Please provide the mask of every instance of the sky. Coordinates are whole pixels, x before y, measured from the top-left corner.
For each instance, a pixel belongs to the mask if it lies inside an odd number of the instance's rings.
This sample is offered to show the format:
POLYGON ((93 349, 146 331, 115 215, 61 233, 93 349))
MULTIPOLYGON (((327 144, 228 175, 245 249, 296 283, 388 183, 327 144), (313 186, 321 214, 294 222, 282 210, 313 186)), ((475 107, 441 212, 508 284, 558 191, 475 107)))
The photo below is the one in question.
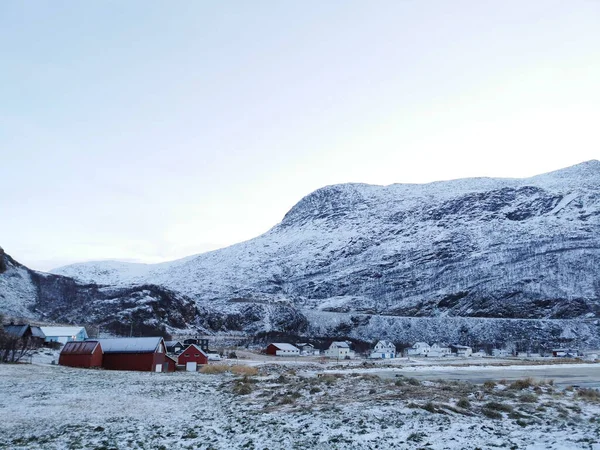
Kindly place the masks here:
POLYGON ((171 260, 230 245, 267 232, 300 198, 325 185, 349 182, 378 184, 419 183, 475 176, 527 177, 600 157, 600 2, 596 1, 366 1, 340 0, 296 2, 266 1, 117 1, 87 2, 3 0, 0 7, 0 244, 16 260, 41 271, 75 262, 109 259, 151 263, 171 260))

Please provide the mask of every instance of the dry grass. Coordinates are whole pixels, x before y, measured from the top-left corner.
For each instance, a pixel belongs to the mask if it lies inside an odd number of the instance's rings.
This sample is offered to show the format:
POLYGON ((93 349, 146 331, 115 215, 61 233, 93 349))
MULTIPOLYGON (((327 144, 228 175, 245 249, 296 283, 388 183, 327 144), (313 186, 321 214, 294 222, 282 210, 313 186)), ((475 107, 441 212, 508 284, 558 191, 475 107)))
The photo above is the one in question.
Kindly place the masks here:
POLYGON ((219 374, 224 373, 229 371, 229 366, 224 364, 207 364, 209 365, 205 365, 200 369, 200 373, 207 374, 219 374))
POLYGON ((259 372, 257 368, 243 365, 212 364, 203 366, 200 370, 200 372, 206 374, 220 374, 230 372, 236 375, 247 376, 245 377, 258 375, 259 372))
POLYGON ((524 390, 536 385, 536 382, 531 378, 524 378, 526 379, 517 380, 510 384, 509 388, 515 390, 524 390))
POLYGON ((254 376, 258 375, 259 371, 256 367, 252 367, 243 365, 232 365, 234 366, 230 366, 230 372, 236 375, 250 376, 254 376))
POLYGON ((589 401, 600 402, 600 391, 594 389, 586 388, 582 388, 577 391, 577 398, 583 399, 589 401))

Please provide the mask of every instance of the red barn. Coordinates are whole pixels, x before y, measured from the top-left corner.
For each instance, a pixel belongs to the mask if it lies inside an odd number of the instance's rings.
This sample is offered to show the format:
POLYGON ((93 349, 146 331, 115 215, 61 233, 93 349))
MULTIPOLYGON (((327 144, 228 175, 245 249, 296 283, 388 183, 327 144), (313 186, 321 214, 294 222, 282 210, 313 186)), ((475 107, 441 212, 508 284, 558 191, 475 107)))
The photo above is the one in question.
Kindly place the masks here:
POLYGON ((155 372, 172 371, 169 362, 171 360, 166 358, 166 347, 162 337, 149 337, 131 338, 99 339, 104 353, 102 366, 106 369, 116 370, 150 371, 155 372))
POLYGON ((64 366, 90 368, 93 367, 102 367, 103 353, 101 344, 97 341, 70 341, 65 344, 59 356, 59 364, 64 366))
POLYGON ((199 347, 193 344, 191 344, 184 349, 178 356, 178 365, 186 365, 190 362, 194 362, 199 365, 208 363, 208 357, 206 353, 199 347))
POLYGON ((281 356, 300 356, 300 350, 296 347, 290 344, 286 343, 273 343, 266 347, 266 353, 270 355, 281 356))

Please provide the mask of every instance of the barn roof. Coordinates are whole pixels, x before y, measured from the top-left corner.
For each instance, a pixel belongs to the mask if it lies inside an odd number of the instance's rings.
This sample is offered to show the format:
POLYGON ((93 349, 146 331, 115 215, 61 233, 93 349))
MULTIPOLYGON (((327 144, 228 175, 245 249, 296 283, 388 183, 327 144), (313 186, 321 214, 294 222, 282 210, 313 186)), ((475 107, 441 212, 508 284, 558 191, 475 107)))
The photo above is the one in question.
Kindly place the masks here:
POLYGON ((155 352, 159 344, 164 341, 162 337, 130 337, 128 338, 123 338, 101 339, 98 340, 101 344, 104 353, 151 353, 155 352))
POLYGON ((342 348, 349 348, 349 344, 347 342, 343 341, 336 341, 332 342, 332 344, 333 347, 342 348))
POLYGON ((273 343, 274 346, 281 350, 294 351, 299 351, 299 349, 291 344, 287 343, 273 343))
POLYGON ((97 346, 100 346, 101 350, 102 348, 98 341, 70 341, 65 344, 60 354, 81 355, 88 355, 93 353, 97 346))
POLYGON ((67 337, 74 336, 78 334, 83 330, 86 337, 88 337, 84 327, 48 327, 44 326, 40 327, 41 331, 45 334, 46 337, 50 337, 61 336, 67 337))

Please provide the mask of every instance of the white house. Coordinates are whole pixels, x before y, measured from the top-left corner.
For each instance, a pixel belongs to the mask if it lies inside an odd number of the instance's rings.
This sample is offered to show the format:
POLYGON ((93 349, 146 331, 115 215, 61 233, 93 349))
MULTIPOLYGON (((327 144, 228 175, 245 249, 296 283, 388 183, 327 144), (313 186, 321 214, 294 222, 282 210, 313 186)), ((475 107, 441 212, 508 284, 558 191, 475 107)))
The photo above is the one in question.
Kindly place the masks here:
POLYGON ((492 356, 497 357, 503 357, 510 356, 509 352, 505 349, 493 349, 492 352, 492 356))
POLYGON ((62 344, 71 341, 82 341, 88 338, 87 332, 84 327, 51 327, 44 326, 40 327, 45 336, 45 342, 58 342, 62 344))
POLYGON ((411 347, 406 350, 407 357, 408 356, 428 356, 429 352, 430 352, 431 348, 428 343, 422 342, 417 342, 411 347))
POLYGON ((472 355, 472 348, 468 346, 458 345, 451 345, 450 347, 453 354, 457 356, 468 357, 472 355))
POLYGON ((313 345, 309 343, 299 343, 295 346, 300 349, 300 355, 303 356, 317 356, 321 353, 320 352, 317 348, 316 350, 313 345))
POLYGON ((353 358, 354 354, 351 350, 348 342, 338 341, 333 341, 329 348, 325 350, 324 354, 326 357, 340 359, 346 359, 353 358))
POLYGON ((380 340, 374 347, 370 355, 370 358, 377 359, 391 359, 396 357, 396 348, 394 344, 390 341, 380 340))
POLYGON ((451 356, 451 349, 448 347, 441 346, 440 344, 436 343, 434 343, 430 348, 429 353, 425 356, 432 357, 442 357, 451 356))

